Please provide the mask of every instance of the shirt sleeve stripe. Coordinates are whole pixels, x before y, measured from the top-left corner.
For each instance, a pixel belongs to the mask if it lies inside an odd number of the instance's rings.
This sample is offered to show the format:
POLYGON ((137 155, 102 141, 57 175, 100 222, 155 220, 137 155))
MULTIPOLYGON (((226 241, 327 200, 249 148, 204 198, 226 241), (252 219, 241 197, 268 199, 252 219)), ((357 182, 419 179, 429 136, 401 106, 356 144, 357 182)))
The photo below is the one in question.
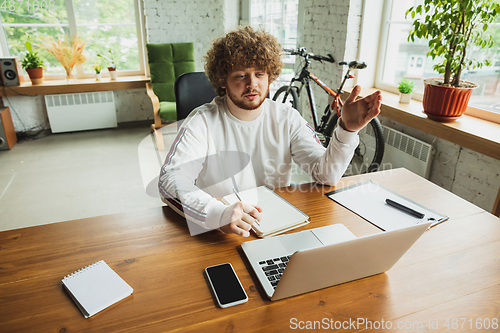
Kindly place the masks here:
POLYGON ((182 203, 179 199, 173 196, 168 192, 166 191, 160 186, 159 188, 160 190, 160 194, 174 207, 185 215, 187 214, 190 218, 203 222, 207 221, 206 220, 206 213, 203 213, 187 205, 183 204, 182 203))
POLYGON ((307 122, 306 125, 313 133, 314 137, 318 144, 322 144, 321 143, 316 134, 316 132, 307 122))
MULTIPOLYGON (((162 185, 160 179, 159 183, 159 187, 160 193, 165 200, 169 202, 167 203, 178 212, 188 216, 192 219, 198 221, 205 222, 206 218, 206 213, 203 213, 189 206, 184 204, 177 198, 169 193, 162 185)), ((186 128, 181 128, 168 153, 164 164, 162 168, 162 175, 165 171, 164 168, 169 165, 172 159, 176 152, 177 148, 179 144, 186 132, 186 128)))
POLYGON ((180 141, 181 141, 186 131, 186 129, 185 128, 181 128, 175 140, 172 145, 168 154, 166 158, 164 166, 167 165, 169 165, 173 155, 174 155, 176 151, 180 141))

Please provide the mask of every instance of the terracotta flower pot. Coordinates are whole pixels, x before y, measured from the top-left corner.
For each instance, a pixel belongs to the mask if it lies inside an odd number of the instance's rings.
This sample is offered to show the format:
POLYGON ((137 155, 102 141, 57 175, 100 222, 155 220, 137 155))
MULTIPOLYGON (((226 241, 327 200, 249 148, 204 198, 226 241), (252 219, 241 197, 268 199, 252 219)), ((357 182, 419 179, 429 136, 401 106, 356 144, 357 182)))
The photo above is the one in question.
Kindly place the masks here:
POLYGON ((443 122, 451 122, 462 116, 466 109, 471 95, 474 89, 478 88, 477 84, 465 81, 460 81, 470 86, 465 88, 448 87, 430 83, 429 81, 444 81, 441 79, 424 79, 424 87, 423 104, 424 112, 428 117, 430 119, 443 122))
POLYGON ((28 74, 33 85, 42 84, 43 82, 43 67, 38 67, 40 68, 26 69, 26 70, 28 74))

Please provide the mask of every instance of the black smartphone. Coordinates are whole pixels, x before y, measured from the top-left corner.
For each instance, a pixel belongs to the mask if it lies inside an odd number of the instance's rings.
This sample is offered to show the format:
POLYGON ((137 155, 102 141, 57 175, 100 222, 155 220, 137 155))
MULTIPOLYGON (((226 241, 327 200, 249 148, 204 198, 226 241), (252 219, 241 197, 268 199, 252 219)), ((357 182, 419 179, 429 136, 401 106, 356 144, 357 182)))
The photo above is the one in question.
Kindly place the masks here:
POLYGON ((244 303, 248 301, 248 297, 237 276, 231 264, 229 263, 228 263, 207 267, 205 271, 209 282, 218 304, 222 308, 230 307, 231 306, 244 303))

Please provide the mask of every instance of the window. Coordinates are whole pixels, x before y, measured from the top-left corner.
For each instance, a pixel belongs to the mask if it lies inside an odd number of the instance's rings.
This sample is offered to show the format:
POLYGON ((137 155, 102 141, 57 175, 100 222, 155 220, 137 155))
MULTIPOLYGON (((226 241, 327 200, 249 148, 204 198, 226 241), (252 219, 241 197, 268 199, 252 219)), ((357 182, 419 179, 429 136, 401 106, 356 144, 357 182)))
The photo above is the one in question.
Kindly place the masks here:
POLYGON ((252 26, 263 26, 265 30, 275 36, 284 48, 293 48, 296 46, 297 32, 298 6, 298 0, 252 0, 251 3, 250 18, 252 26))
MULTIPOLYGON (((298 13, 299 0, 251 0, 250 5, 250 24, 254 27, 262 26, 267 31, 277 38, 283 48, 296 48, 297 39, 298 13)), ((271 98, 277 89, 283 85, 288 84, 295 74, 293 68, 295 61, 295 56, 288 56, 283 59, 284 65, 281 76, 271 84, 270 91, 271 98)))
POLYGON ((61 64, 49 53, 42 46, 44 37, 49 36, 57 39, 67 38, 78 35, 85 43, 85 51, 88 58, 83 65, 77 65, 72 73, 78 78, 94 76, 93 64, 101 64, 103 69, 109 65, 105 59, 97 57, 98 52, 109 57, 108 48, 112 49, 117 67, 120 74, 136 75, 144 73, 139 7, 139 0, 28 0, 4 1, 0 0, 0 11, 4 33, 1 37, 2 53, 6 56, 19 56, 22 60, 26 52, 25 42, 29 37, 35 49, 41 56, 45 63, 45 73, 56 78, 63 78, 65 71, 61 64))
MULTIPOLYGON (((422 4, 423 0, 387 0, 384 5, 385 16, 383 26, 382 42, 384 53, 380 63, 376 86, 382 89, 396 91, 396 86, 403 77, 415 82, 416 92, 416 97, 421 99, 423 91, 423 84, 422 79, 428 77, 442 77, 432 69, 433 65, 439 61, 426 56, 429 49, 427 41, 422 39, 412 42, 407 39, 412 23, 411 17, 406 21, 405 16, 406 10, 415 5, 422 4)), ((470 101, 469 106, 500 114, 500 18, 497 18, 497 23, 489 27, 487 32, 491 34, 495 42, 494 48, 481 50, 476 47, 472 50, 471 56, 476 59, 484 59, 488 58, 492 60, 492 66, 468 71, 462 74, 462 79, 478 83, 479 87, 474 91, 470 101)))

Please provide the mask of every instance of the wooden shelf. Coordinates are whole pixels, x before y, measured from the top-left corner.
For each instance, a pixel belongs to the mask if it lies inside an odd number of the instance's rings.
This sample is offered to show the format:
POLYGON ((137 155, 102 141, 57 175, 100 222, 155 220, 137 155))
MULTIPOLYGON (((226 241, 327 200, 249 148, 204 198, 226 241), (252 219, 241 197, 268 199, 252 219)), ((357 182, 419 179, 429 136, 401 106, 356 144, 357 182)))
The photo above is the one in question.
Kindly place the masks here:
POLYGON ((145 76, 124 76, 122 77, 118 77, 117 80, 110 80, 109 78, 105 78, 100 81, 96 81, 95 78, 83 79, 79 79, 74 83, 68 83, 64 80, 45 80, 43 84, 39 85, 32 85, 29 81, 20 86, 1 87, 0 92, 0 97, 11 96, 29 96, 55 94, 75 93, 82 92, 106 91, 145 88, 145 84, 150 82, 150 78, 145 76))
MULTIPOLYGON (((467 148, 493 158, 500 160, 500 124, 468 115, 464 115, 455 121, 448 123, 443 123, 431 120, 423 113, 423 109, 422 102, 413 99, 407 104, 399 103, 399 95, 381 90, 382 98, 381 115, 388 118, 437 137, 467 148)), ((493 215, 500 216, 500 188, 492 210, 493 215)), ((359 96, 366 96, 380 89, 370 88, 363 88, 359 96)), ((347 98, 348 92, 341 97, 347 98)))
MULTIPOLYGON (((467 115, 464 115, 455 121, 448 123, 443 123, 431 120, 423 113, 422 102, 413 99, 409 104, 399 103, 399 95, 381 90, 382 98, 381 115, 427 133, 467 148, 493 158, 500 160, 500 124, 467 115)), ((361 96, 366 96, 379 89, 371 88, 366 88, 361 91, 361 96)))

